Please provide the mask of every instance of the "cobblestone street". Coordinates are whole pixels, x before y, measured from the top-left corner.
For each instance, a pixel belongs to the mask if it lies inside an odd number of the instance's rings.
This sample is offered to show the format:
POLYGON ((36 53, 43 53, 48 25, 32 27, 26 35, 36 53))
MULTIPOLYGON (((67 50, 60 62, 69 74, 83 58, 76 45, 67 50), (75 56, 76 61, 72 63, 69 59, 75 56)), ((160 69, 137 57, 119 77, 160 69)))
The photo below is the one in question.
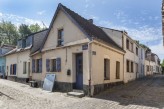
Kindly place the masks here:
POLYGON ((67 96, 66 93, 62 93, 58 92, 50 93, 38 88, 32 88, 27 85, 0 79, 0 109, 55 109, 53 108, 60 109, 110 109, 108 108, 115 109, 134 109, 157 108, 164 109, 164 76, 158 75, 157 75, 153 77, 149 77, 135 81, 129 83, 121 86, 118 86, 102 93, 92 98, 87 97, 81 98, 76 98, 67 96))

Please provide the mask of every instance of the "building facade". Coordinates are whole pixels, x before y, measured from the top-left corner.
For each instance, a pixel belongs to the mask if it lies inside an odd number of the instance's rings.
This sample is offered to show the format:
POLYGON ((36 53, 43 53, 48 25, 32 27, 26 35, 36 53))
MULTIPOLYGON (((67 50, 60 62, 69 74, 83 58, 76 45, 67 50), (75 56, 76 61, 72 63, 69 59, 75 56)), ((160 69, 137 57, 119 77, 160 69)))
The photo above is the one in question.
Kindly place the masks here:
POLYGON ((32 76, 33 80, 37 80, 43 82, 46 74, 49 73, 56 74, 56 79, 54 87, 55 90, 67 91, 71 91, 74 89, 82 90, 88 95, 94 95, 116 84, 123 84, 123 72, 121 72, 123 69, 123 59, 125 52, 122 48, 117 45, 113 40, 106 35, 103 30, 92 23, 91 21, 83 18, 63 5, 59 4, 59 5, 51 23, 48 33, 42 47, 41 52, 34 54, 32 59, 42 59, 42 73, 37 74, 34 72, 36 68, 36 63, 32 62, 33 71, 32 76))
POLYGON ((146 75, 161 74, 162 72, 161 73, 160 61, 159 57, 155 54, 151 52, 147 52, 149 53, 146 53, 145 66, 145 73, 146 75))
POLYGON ((6 68, 5 70, 6 66, 6 58, 4 56, 5 54, 15 48, 15 46, 4 44, 0 47, 0 74, 4 79, 6 75, 6 68))
POLYGON ((31 79, 31 74, 30 76, 31 68, 31 58, 30 56, 31 52, 36 51, 34 50, 38 49, 37 45, 34 44, 35 40, 34 42, 35 37, 41 36, 38 38, 44 37, 46 33, 44 33, 48 30, 44 30, 30 35, 28 36, 24 39, 22 39, 18 40, 17 44, 17 48, 15 48, 15 49, 11 51, 6 54, 5 53, 6 61, 6 68, 8 79, 11 80, 23 83, 28 83, 29 79, 31 79))
POLYGON ((140 45, 139 48, 139 73, 137 74, 137 78, 141 78, 145 76, 146 76, 145 71, 145 55, 146 51, 145 53, 146 49, 140 45))
POLYGON ((139 59, 140 53, 139 55, 140 48, 139 44, 131 38, 129 36, 126 31, 121 31, 113 29, 107 28, 102 27, 102 30, 119 45, 122 49, 126 51, 125 55, 124 56, 124 71, 123 69, 124 75, 124 83, 128 83, 126 82, 134 80, 138 77, 139 77, 140 72, 139 67, 140 69, 140 63, 139 59))

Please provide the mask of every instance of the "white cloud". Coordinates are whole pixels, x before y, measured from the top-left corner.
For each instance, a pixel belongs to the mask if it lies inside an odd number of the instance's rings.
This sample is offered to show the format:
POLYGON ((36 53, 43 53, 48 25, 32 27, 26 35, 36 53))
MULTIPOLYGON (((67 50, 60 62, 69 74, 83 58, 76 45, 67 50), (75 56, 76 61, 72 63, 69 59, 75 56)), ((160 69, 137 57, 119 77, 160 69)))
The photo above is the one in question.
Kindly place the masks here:
POLYGON ((3 16, 2 12, 1 14, 0 12, 0 17, 3 16))
POLYGON ((10 21, 16 25, 17 26, 18 26, 23 23, 24 24, 30 25, 33 24, 38 23, 42 28, 43 26, 43 25, 42 21, 38 20, 36 20, 24 17, 12 14, 10 14, 0 13, 1 18, 0 16, 1 19, 0 20, 10 21))
MULTIPOLYGON (((157 54, 160 58, 160 59, 164 59, 164 54, 163 39, 162 34, 161 27, 152 27, 145 25, 146 26, 141 26, 137 28, 133 28, 117 25, 113 24, 112 22, 106 21, 99 21, 98 24, 105 27, 121 30, 124 30, 128 32, 129 36, 133 38, 134 40, 138 40, 142 43, 149 46, 152 51, 153 52, 157 54)), ((137 21, 136 24, 138 24, 137 21)))
POLYGON ((36 13, 39 15, 42 15, 47 11, 43 10, 36 13))
MULTIPOLYGON (((106 21, 101 21, 98 23, 102 26, 103 26, 116 29, 120 30, 124 30, 128 32, 128 33, 133 39, 138 40, 143 43, 146 44, 148 42, 150 43, 156 40, 158 40, 162 39, 161 28, 159 27, 152 27, 145 25, 146 26, 142 26, 138 28, 131 28, 123 26, 118 25, 114 25, 112 22, 106 21)), ((138 24, 137 22, 134 24, 138 24)))

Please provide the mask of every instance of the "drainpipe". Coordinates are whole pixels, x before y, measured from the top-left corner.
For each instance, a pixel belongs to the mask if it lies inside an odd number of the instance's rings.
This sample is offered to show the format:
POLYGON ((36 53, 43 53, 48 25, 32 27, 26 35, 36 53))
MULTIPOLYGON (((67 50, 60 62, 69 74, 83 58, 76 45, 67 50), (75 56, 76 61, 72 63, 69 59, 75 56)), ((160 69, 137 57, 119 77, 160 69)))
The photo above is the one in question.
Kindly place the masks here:
POLYGON ((91 89, 91 71, 92 61, 91 63, 92 59, 92 52, 91 54, 92 51, 90 45, 93 41, 93 39, 91 39, 91 40, 88 44, 88 53, 89 57, 88 55, 89 65, 89 92, 88 90, 89 94, 87 95, 92 96, 91 89))
POLYGON ((124 65, 125 59, 125 53, 123 56, 123 82, 126 82, 124 80, 125 76, 124 78, 125 74, 124 76, 125 72, 125 63, 124 65))

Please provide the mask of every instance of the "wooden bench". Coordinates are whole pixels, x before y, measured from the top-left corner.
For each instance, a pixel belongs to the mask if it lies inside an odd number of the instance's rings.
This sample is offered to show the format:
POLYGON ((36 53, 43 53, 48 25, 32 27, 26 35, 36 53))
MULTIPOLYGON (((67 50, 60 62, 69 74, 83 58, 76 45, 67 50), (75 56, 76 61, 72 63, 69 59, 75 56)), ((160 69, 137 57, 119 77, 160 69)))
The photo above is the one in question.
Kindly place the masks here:
POLYGON ((35 81, 29 81, 31 87, 37 87, 38 85, 39 84, 35 81))

